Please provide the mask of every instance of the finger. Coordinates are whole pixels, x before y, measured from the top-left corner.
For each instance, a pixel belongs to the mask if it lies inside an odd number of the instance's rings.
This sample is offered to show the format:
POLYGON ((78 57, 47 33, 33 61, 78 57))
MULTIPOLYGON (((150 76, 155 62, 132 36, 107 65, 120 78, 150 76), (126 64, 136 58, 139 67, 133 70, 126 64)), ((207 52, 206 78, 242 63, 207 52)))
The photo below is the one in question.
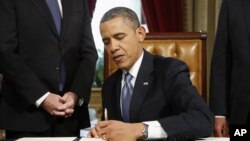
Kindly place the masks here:
POLYGON ((95 138, 100 138, 100 137, 97 132, 95 128, 91 129, 90 135, 95 138))
POLYGON ((65 112, 66 115, 72 115, 74 113, 74 109, 66 109, 65 112))
POLYGON ((73 98, 70 93, 65 93, 62 97, 63 100, 68 101, 73 99, 73 98))
POLYGON ((60 101, 61 103, 65 103, 70 100, 70 97, 66 95, 65 95, 61 97, 60 96, 60 101))
POLYGON ((92 138, 93 137, 91 133, 92 132, 88 132, 87 134, 87 138, 92 138))
POLYGON ((73 102, 70 102, 68 101, 62 104, 58 104, 57 107, 54 108, 58 111, 66 111, 68 109, 73 109, 74 105, 73 107, 73 102))
POLYGON ((225 126, 223 131, 223 135, 224 137, 228 137, 229 135, 229 131, 228 127, 225 126))
POLYGON ((62 102, 60 97, 59 99, 58 97, 58 100, 57 101, 53 101, 52 105, 53 105, 54 110, 61 111, 62 111, 66 110, 66 106, 63 104, 66 102, 62 102))
POLYGON ((101 126, 100 125, 100 124, 97 124, 96 128, 95 126, 95 130, 99 137, 103 137, 101 136, 106 133, 103 131, 101 126))
POLYGON ((74 108, 74 104, 73 100, 71 100, 67 101, 67 102, 63 104, 66 108, 67 109, 73 109, 74 108))
POLYGON ((99 126, 102 128, 107 126, 109 122, 110 121, 101 121, 98 123, 98 127, 99 126))
POLYGON ((71 98, 69 96, 65 95, 62 97, 61 96, 61 100, 63 101, 67 101, 71 98))
POLYGON ((225 137, 226 137, 227 134, 225 130, 223 130, 222 136, 225 137))
POLYGON ((216 130, 215 132, 215 136, 219 137, 223 137, 222 130, 216 130))
POLYGON ((57 106, 55 109, 55 111, 65 112, 64 111, 68 108, 64 105, 59 105, 61 106, 57 106))
POLYGON ((52 110, 51 115, 56 116, 65 116, 65 112, 61 111, 53 111, 52 110))
POLYGON ((106 135, 107 134, 103 134, 102 137, 102 139, 107 140, 106 135))
POLYGON ((111 138, 110 134, 105 134, 105 139, 103 139, 108 141, 112 139, 111 138))
POLYGON ((72 116, 72 114, 65 114, 66 119, 67 118, 72 116))
POLYGON ((67 109, 65 112, 65 116, 66 118, 71 117, 74 112, 74 109, 67 109))

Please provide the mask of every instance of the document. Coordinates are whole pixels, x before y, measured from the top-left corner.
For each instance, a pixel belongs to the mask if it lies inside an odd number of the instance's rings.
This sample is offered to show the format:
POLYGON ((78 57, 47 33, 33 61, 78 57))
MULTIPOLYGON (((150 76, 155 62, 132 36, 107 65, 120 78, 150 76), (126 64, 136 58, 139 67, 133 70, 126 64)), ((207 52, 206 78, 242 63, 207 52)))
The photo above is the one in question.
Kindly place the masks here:
POLYGON ((107 141, 100 138, 82 138, 78 141, 107 141))
POLYGON ((31 137, 23 137, 25 138, 21 138, 15 141, 106 141, 100 138, 81 138, 79 139, 75 137, 39 137, 35 138, 31 137))
POLYGON ((21 138, 15 141, 74 141, 72 140, 76 139, 76 137, 25 137, 21 138))

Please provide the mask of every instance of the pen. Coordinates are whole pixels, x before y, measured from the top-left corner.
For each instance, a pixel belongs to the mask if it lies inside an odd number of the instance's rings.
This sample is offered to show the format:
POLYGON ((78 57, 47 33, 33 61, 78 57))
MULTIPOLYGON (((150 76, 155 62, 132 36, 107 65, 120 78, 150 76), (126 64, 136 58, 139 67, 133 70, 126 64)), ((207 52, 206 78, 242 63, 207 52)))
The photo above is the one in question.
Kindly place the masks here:
POLYGON ((104 110, 104 120, 108 120, 108 112, 106 107, 104 110))
POLYGON ((74 141, 80 141, 81 137, 78 137, 73 140, 74 141))

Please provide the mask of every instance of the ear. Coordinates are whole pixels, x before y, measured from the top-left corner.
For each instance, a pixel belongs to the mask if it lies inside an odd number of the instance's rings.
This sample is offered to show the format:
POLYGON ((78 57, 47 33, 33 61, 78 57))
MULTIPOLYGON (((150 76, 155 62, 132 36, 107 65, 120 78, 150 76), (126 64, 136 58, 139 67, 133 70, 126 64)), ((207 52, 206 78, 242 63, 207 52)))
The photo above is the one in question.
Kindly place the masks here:
POLYGON ((145 28, 141 26, 138 28, 137 27, 136 33, 138 38, 140 42, 144 41, 146 34, 145 28))

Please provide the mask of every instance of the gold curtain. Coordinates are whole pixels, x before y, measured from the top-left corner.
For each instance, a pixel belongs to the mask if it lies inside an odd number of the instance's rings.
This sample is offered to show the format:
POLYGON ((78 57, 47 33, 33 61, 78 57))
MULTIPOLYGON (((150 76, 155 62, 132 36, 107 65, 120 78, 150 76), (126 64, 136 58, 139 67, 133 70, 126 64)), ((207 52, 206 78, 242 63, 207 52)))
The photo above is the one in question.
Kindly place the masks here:
MULTIPOLYGON (((188 32, 197 31, 195 32, 203 31, 207 33, 207 83, 207 88, 209 88, 210 67, 210 65, 212 53, 214 41, 218 19, 218 17, 222 0, 184 0, 182 1, 183 15, 183 29, 188 32)), ((209 90, 207 93, 209 94, 209 90)))

